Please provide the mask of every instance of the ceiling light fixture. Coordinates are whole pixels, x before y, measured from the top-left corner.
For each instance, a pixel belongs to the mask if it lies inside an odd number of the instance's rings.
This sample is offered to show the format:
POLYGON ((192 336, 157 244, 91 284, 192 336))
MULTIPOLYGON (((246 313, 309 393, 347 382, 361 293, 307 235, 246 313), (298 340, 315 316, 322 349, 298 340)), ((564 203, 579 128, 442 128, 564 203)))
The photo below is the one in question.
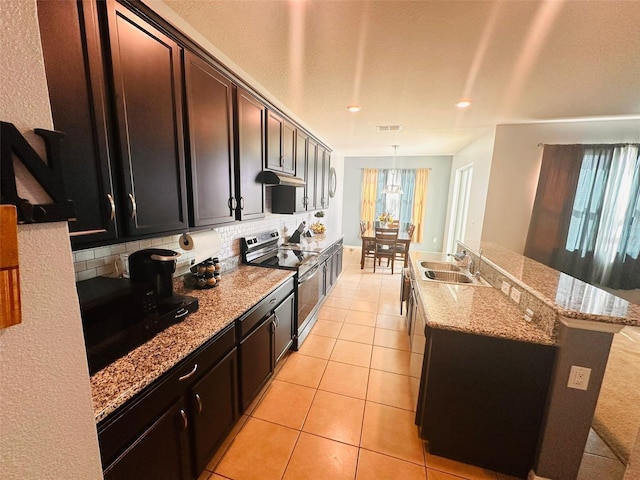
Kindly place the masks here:
POLYGON ((356 113, 360 111, 361 109, 361 107, 357 105, 351 105, 347 107, 347 110, 350 112, 356 113))
POLYGON ((470 106, 471 105, 471 101, 467 100, 461 100, 455 104, 456 107, 461 108, 466 108, 470 106))
POLYGON ((394 149, 393 166, 393 170, 392 168, 391 173, 392 179, 391 184, 385 184, 385 187, 383 189, 383 193, 388 194, 398 194, 402 195, 404 192, 400 184, 395 183, 396 181, 396 161, 397 149, 400 145, 391 145, 394 149))

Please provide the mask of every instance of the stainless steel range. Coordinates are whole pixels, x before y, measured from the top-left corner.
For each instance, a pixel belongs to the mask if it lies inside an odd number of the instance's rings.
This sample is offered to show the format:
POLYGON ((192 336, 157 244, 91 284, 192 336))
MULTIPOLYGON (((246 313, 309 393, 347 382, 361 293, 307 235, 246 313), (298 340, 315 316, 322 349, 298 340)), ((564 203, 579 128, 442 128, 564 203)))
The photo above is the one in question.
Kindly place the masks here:
POLYGON ((262 267, 292 270, 297 272, 297 319, 294 323, 293 342, 293 349, 297 350, 317 319, 317 308, 323 296, 323 286, 322 277, 318 274, 325 257, 316 251, 306 251, 304 246, 296 243, 281 243, 278 231, 273 230, 258 234, 254 236, 241 238, 241 249, 243 263, 262 267))

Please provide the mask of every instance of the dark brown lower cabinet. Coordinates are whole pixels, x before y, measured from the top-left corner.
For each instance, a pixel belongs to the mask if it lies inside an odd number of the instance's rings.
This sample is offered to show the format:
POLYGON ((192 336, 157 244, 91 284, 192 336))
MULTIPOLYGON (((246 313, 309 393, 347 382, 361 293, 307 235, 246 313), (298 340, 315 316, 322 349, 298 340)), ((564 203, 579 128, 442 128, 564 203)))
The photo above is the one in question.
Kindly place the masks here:
POLYGON ((105 478, 109 480, 162 479, 173 480, 197 478, 210 458, 238 418, 238 407, 237 354, 235 328, 232 324, 135 398, 98 425, 98 434, 105 478))
POLYGON ((104 471, 104 480, 144 480, 152 478, 156 480, 175 480, 191 478, 188 456, 187 411, 185 399, 182 398, 167 410, 127 449, 104 471))
POLYGON ((293 330, 297 314, 294 290, 294 278, 288 280, 259 303, 237 321, 238 335, 240 339, 239 349, 240 389, 240 409, 241 413, 245 411, 273 373, 276 363, 292 344, 293 330))
POLYGON ((556 347, 427 327, 425 331, 427 342, 425 350, 416 420, 422 438, 428 440, 431 453, 525 479, 533 465, 556 353, 556 347))
POLYGON ((237 390, 237 349, 234 349, 190 389, 191 410, 193 414, 192 432, 196 475, 203 470, 225 436, 231 429, 237 418, 237 390))

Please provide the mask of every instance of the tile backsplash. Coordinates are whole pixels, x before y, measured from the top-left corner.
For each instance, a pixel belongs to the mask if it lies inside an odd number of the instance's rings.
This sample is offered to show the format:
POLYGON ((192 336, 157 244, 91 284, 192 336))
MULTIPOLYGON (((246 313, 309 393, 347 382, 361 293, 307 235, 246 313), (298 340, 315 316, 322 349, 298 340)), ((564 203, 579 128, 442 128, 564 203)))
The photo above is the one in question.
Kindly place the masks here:
MULTIPOLYGON (((116 268, 116 263, 120 255, 134 252, 138 250, 149 248, 161 248, 173 250, 182 254, 177 264, 175 276, 179 276, 187 273, 195 256, 194 251, 184 251, 178 245, 179 234, 110 245, 77 251, 73 253, 76 281, 86 280, 98 276, 119 276, 120 272, 116 268)), ((277 229, 282 237, 287 237, 295 230, 301 221, 305 220, 309 226, 315 220, 312 212, 295 215, 283 215, 269 214, 262 220, 238 223, 223 227, 216 228, 221 240, 221 249, 217 256, 220 260, 222 271, 227 270, 236 266, 240 263, 240 238, 251 234, 273 229, 277 229)))

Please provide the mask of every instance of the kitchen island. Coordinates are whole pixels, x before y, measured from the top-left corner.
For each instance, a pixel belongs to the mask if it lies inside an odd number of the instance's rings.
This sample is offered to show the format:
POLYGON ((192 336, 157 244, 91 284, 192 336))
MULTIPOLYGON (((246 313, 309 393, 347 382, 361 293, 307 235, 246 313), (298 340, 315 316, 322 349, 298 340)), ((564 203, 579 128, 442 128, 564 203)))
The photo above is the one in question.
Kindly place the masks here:
MULTIPOLYGON (((502 363, 506 367, 526 356, 543 370, 549 369, 549 358, 545 357, 545 346, 555 349, 555 362, 550 370, 535 381, 546 378, 543 419, 536 436, 540 438, 530 468, 531 478, 573 479, 577 475, 599 391, 613 333, 627 325, 638 325, 637 307, 600 290, 496 245, 484 243, 476 246, 460 245, 459 250, 467 252, 466 264, 470 259, 493 288, 436 282, 420 277, 424 271, 420 264, 426 260, 445 260, 416 252, 411 254, 414 290, 426 324, 427 344, 418 412, 429 407, 428 395, 423 395, 428 381, 435 381, 428 368, 438 363, 428 364, 434 342, 438 342, 437 349, 450 342, 444 350, 448 361, 439 365, 463 365, 458 372, 460 382, 482 383, 482 379, 463 379, 465 370, 482 363, 491 363, 487 358, 509 343, 516 347, 511 349, 512 359, 502 363), (573 365, 589 370, 590 377, 584 386, 570 388, 567 384, 573 365), (460 358, 456 358, 452 345, 460 346, 466 343, 466 347, 457 350, 460 358), (518 353, 531 350, 530 354, 518 353)), ((486 371, 486 388, 478 388, 476 395, 497 387, 488 381, 495 377, 486 371)), ((501 405, 497 390, 493 395, 497 405, 501 405)), ((515 403, 511 409, 517 413, 522 407, 515 403)), ((514 386, 519 378, 516 372, 511 381, 514 386)), ((448 376, 448 383, 456 385, 456 379, 448 376)), ((525 364, 523 372, 533 367, 525 364)), ((478 397, 468 396, 470 401, 478 397)), ((492 441, 489 433, 486 441, 492 441)))

